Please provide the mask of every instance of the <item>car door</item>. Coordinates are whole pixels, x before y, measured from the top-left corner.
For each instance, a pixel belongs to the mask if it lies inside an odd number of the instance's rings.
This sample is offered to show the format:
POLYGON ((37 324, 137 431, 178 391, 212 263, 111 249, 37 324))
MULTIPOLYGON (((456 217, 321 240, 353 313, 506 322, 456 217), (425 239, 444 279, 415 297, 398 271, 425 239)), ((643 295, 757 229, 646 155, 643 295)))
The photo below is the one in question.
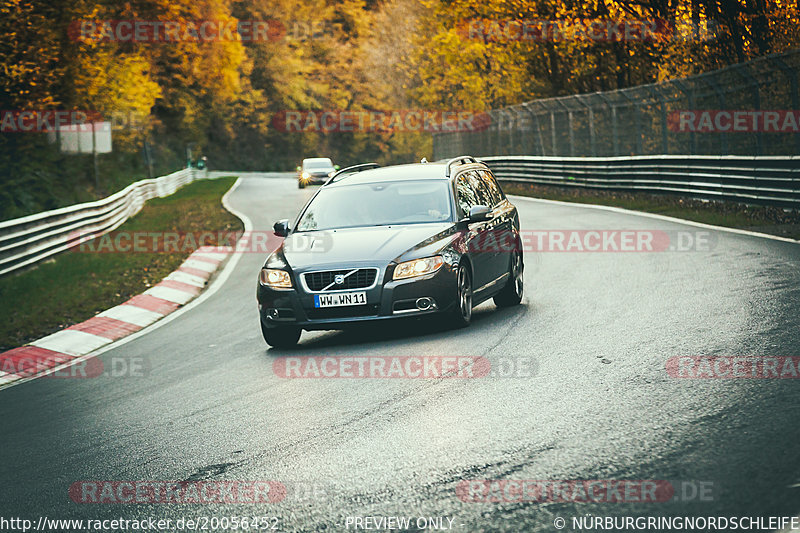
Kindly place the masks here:
POLYGON ((514 207, 506 201, 493 175, 487 170, 478 171, 487 192, 491 197, 493 218, 492 223, 492 233, 496 240, 493 247, 492 267, 497 277, 501 276, 509 271, 511 256, 515 246, 514 221, 514 207))
POLYGON ((472 188, 478 193, 480 204, 490 207, 492 216, 487 222, 482 239, 482 252, 487 258, 488 279, 487 284, 500 281, 499 278, 508 271, 508 262, 504 263, 505 254, 501 250, 504 218, 498 204, 500 198, 496 196, 484 177, 482 170, 470 171, 469 177, 472 188))
MULTIPOLYGON (((492 265, 493 260, 490 250, 487 254, 485 243, 489 235, 491 220, 478 222, 468 223, 464 237, 473 266, 473 289, 477 291, 493 281, 495 269, 492 265)), ((474 186, 480 182, 480 178, 474 170, 466 170, 456 176, 455 181, 458 207, 461 211, 460 216, 463 220, 468 217, 470 208, 476 205, 485 205, 486 200, 485 193, 474 186)))

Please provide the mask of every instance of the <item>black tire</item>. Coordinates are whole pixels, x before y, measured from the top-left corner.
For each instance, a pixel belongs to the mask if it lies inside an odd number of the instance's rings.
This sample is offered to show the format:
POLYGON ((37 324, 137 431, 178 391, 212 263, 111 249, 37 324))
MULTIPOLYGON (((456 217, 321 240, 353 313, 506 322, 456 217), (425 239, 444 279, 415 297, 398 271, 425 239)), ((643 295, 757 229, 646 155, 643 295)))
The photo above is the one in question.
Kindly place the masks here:
POLYGON ((470 323, 472 314, 473 296, 473 290, 470 270, 468 266, 462 263, 459 267, 457 274, 457 300, 453 310, 451 312, 449 319, 450 324, 454 327, 458 328, 467 327, 470 323))
POLYGON ((267 344, 273 347, 286 349, 295 347, 301 335, 301 329, 296 327, 284 327, 266 328, 262 321, 261 328, 263 337, 267 344))
POLYGON ((524 289, 524 267, 520 251, 513 251, 511 257, 509 271, 510 277, 506 284, 500 292, 495 295, 493 299, 497 307, 508 307, 518 305, 522 300, 524 289))
POLYGON ((298 180, 298 188, 301 189, 305 188, 305 184, 302 181, 298 180))

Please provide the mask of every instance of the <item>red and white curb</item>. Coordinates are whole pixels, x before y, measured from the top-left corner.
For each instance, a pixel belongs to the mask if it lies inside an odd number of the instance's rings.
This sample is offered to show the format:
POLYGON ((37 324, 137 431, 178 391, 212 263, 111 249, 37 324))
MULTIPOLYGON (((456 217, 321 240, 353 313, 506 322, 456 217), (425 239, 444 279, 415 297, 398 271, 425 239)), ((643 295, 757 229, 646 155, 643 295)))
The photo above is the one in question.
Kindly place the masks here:
POLYGON ((132 334, 168 315, 198 296, 213 273, 227 256, 233 252, 232 247, 215 247, 208 246, 199 248, 189 256, 179 268, 170 274, 155 286, 123 303, 100 313, 94 317, 15 349, 0 353, 0 388, 18 380, 31 378, 46 374, 51 371, 117 340, 132 334))

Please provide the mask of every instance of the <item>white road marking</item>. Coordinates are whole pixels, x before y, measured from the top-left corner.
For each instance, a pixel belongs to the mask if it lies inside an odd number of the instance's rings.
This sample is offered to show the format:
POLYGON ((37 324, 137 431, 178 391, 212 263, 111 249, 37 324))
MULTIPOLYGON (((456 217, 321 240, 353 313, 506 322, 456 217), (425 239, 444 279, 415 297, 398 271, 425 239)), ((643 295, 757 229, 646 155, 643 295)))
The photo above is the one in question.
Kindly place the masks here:
POLYGON ((139 326, 144 327, 154 322, 162 317, 162 314, 135 306, 123 304, 106 310, 96 316, 101 317, 106 317, 111 318, 139 326))
POLYGON ((76 330, 65 329, 32 342, 29 344, 34 346, 74 356, 85 355, 113 341, 107 338, 76 330))
POLYGON ((176 270, 169 274, 165 279, 172 280, 195 286, 201 288, 205 286, 206 281, 204 278, 184 272, 176 270))
POLYGON ((189 258, 196 257, 203 257, 217 261, 223 261, 228 254, 213 252, 202 252, 198 250, 193 253, 189 258))
POLYGON ((186 303, 194 297, 193 294, 182 290, 160 286, 154 286, 143 293, 145 294, 160 298, 172 302, 180 304, 186 303))
POLYGON ((180 266, 183 266, 205 271, 209 273, 215 271, 218 265, 210 262, 198 260, 194 260, 190 257, 180 266))

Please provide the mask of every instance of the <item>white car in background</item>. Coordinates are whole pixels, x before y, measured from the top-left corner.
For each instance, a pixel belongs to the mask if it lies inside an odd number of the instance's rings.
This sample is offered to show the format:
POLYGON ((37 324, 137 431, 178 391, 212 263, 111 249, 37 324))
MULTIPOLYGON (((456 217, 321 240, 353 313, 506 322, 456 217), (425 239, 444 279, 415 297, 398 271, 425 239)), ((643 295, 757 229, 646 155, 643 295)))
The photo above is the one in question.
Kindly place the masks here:
POLYGON ((306 185, 317 184, 324 184, 334 172, 339 169, 339 166, 333 164, 331 158, 307 158, 302 161, 302 165, 297 167, 298 175, 298 187, 303 189, 306 185))

